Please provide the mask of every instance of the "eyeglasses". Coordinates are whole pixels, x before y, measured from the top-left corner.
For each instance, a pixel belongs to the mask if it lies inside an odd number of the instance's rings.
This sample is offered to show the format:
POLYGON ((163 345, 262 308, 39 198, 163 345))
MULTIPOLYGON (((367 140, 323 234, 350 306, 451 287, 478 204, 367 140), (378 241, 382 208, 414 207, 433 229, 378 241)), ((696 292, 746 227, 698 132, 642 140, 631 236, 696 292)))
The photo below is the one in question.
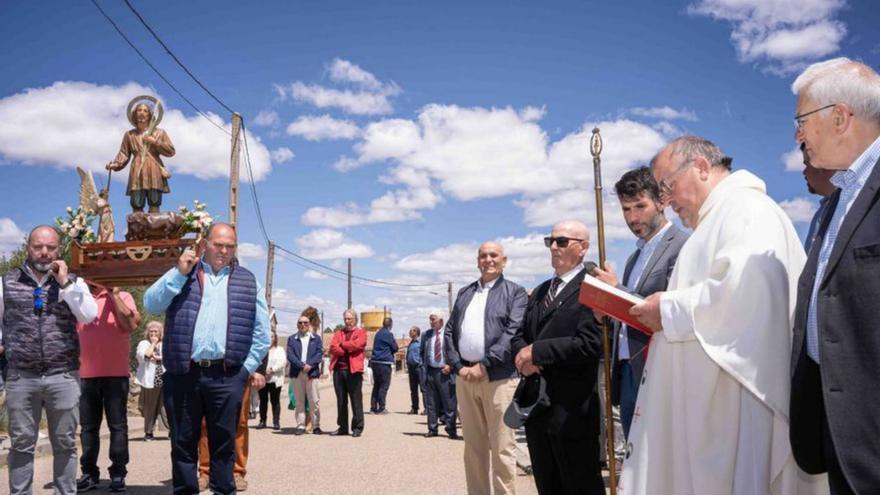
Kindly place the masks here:
POLYGON ((814 110, 797 115, 794 118, 794 123, 796 132, 801 132, 806 121, 806 117, 813 114, 829 108, 831 108, 837 105, 837 103, 833 103, 814 110))
POLYGON ((680 165, 677 169, 662 180, 658 181, 659 191, 661 197, 669 197, 673 193, 675 184, 675 178, 693 165, 694 159, 688 159, 680 165))
POLYGON ((38 312, 43 310, 45 304, 42 297, 44 293, 42 287, 36 287, 33 292, 33 305, 34 311, 38 312))
POLYGON ((544 243, 546 247, 551 248, 554 242, 555 242, 559 248, 564 248, 568 247, 570 241, 583 241, 586 239, 570 238, 563 236, 553 237, 549 236, 544 238, 544 243))
POLYGON ((308 325, 310 323, 307 321, 298 321, 297 323, 297 327, 298 326, 308 325))

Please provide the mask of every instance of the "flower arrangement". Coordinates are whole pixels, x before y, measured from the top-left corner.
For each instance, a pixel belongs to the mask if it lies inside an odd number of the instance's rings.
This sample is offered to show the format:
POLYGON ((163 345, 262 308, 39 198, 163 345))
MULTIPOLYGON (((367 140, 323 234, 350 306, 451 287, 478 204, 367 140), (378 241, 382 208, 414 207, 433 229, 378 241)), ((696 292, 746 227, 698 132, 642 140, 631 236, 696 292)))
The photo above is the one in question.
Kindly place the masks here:
POLYGON ((207 205, 194 199, 192 211, 185 206, 180 206, 177 211, 183 220, 182 224, 180 228, 182 234, 192 232, 197 234, 197 239, 201 239, 207 232, 207 230, 214 221, 213 217, 206 211, 207 205))
POLYGON ((95 214, 90 210, 79 207, 75 209, 68 207, 66 209, 67 218, 56 217, 55 222, 62 235, 62 243, 67 246, 71 241, 75 241, 79 243, 93 243, 97 241, 97 237, 92 227, 92 223, 96 218, 95 214))

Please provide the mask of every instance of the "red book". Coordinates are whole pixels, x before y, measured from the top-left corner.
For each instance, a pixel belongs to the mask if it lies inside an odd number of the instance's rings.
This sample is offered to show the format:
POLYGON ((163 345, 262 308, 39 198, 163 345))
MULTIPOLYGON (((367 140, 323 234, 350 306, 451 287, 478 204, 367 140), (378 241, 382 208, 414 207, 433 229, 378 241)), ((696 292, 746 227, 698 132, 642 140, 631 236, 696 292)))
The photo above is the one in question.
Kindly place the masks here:
POLYGON ((580 303, 620 321, 631 327, 649 335, 654 333, 633 316, 629 314, 629 308, 644 301, 642 298, 610 285, 590 275, 584 277, 580 290, 579 297, 580 303))

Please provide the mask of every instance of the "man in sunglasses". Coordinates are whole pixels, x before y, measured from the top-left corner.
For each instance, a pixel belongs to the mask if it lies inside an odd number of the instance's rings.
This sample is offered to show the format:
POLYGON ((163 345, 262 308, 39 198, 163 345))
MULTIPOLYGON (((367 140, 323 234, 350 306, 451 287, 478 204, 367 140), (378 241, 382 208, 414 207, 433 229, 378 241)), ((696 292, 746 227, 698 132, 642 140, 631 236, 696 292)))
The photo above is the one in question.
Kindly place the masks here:
MULTIPOLYGON (((658 185, 648 167, 641 167, 625 173, 614 186, 627 226, 638 239, 636 251, 630 255, 625 266, 621 289, 642 296, 665 290, 679 253, 689 235, 666 219, 658 185)), ((650 335, 621 324, 615 333, 612 373, 612 402, 620 408, 620 420, 625 438, 629 433, 641 378, 645 365, 650 335)), ((607 270, 596 268, 597 278, 617 287, 619 280, 610 265, 607 270)))
POLYGON ((714 143, 696 136, 683 136, 671 142, 652 159, 651 167, 662 196, 693 232, 682 248, 665 291, 654 293, 629 311, 654 333, 630 432, 620 485, 624 494, 681 493, 752 495, 811 493, 819 486, 805 487, 810 478, 796 467, 788 441, 788 361, 797 278, 806 260, 802 245, 787 214, 767 194, 764 182, 746 170, 731 172, 731 162, 714 143))
POLYGON ((43 409, 46 410, 49 437, 53 447, 53 483, 57 494, 73 494, 77 492, 76 483, 77 449, 75 436, 79 421, 79 343, 76 330, 76 323, 88 324, 97 317, 97 305, 84 281, 70 273, 65 262, 60 259, 60 236, 52 226, 42 225, 32 229, 27 239, 27 259, 23 266, 12 270, 3 276, 0 292, 0 318, 2 322, 3 342, 8 360, 7 383, 7 400, 11 445, 8 462, 10 494, 30 494, 33 490, 33 458, 43 409))
POLYGON ((528 297, 524 288, 504 278, 502 273, 507 261, 502 244, 492 241, 481 244, 477 254, 477 265, 481 274, 480 279, 464 287, 459 291, 444 332, 443 351, 445 362, 457 376, 456 393, 463 429, 465 470, 468 493, 514 494, 516 482, 516 444, 513 430, 506 426, 502 420, 504 412, 512 400, 517 382, 510 340, 522 324, 528 297))
POLYGON ((880 394, 877 384, 877 363, 880 358, 880 335, 877 331, 880 305, 880 183, 880 75, 868 66, 843 57, 811 65, 793 82, 792 89, 797 96, 795 140, 803 144, 812 167, 834 174, 830 180, 838 189, 829 196, 798 289, 791 363, 791 444, 798 464, 809 473, 827 472, 831 494, 876 493, 880 484, 880 453, 876 440, 880 427, 877 411, 880 394))
POLYGON ((512 345, 516 367, 524 377, 539 374, 545 381, 550 405, 536 415, 530 415, 525 424, 526 436, 536 485, 540 495, 574 494, 605 495, 599 462, 599 400, 596 386, 599 360, 602 353, 601 341, 592 310, 580 304, 578 298, 581 283, 587 274, 583 261, 589 247, 589 234, 585 224, 570 219, 555 225, 544 243, 548 247, 554 276, 535 288, 529 300, 524 323, 513 338, 512 345))

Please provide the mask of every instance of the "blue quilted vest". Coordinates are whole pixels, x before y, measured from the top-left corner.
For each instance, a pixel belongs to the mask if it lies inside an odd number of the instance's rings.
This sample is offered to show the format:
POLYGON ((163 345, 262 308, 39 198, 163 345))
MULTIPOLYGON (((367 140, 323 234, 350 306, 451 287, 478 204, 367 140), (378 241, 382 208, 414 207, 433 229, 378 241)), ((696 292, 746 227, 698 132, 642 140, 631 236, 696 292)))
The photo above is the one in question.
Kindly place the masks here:
MULTIPOLYGON (((163 364, 167 371, 173 374, 185 374, 189 371, 191 362, 193 334, 202 299, 202 266, 200 262, 190 274, 180 293, 173 299, 166 312, 165 333, 163 341, 163 364)), ((232 264, 227 285, 228 309, 226 343, 224 364, 227 368, 240 367, 244 362, 252 345, 256 314, 257 284, 254 274, 242 267, 232 264)))

